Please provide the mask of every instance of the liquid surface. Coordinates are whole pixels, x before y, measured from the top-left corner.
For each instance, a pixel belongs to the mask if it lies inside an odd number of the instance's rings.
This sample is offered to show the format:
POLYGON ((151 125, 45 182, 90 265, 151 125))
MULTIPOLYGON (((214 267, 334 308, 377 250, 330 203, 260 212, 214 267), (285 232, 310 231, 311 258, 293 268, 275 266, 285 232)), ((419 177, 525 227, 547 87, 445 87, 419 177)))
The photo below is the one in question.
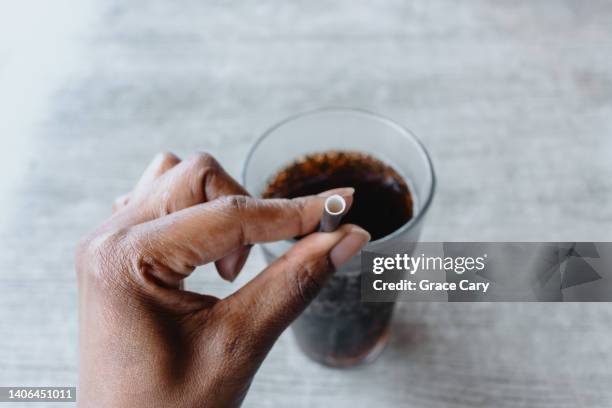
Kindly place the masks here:
POLYGON ((292 198, 319 193, 330 189, 342 187, 354 187, 355 191, 353 203, 349 211, 343 218, 342 223, 351 223, 356 224, 367 230, 375 240, 390 234, 408 222, 413 217, 413 203, 412 196, 405 181, 395 169, 372 156, 358 152, 338 151, 329 151, 305 156, 299 159, 273 176, 262 195, 265 198, 292 198))

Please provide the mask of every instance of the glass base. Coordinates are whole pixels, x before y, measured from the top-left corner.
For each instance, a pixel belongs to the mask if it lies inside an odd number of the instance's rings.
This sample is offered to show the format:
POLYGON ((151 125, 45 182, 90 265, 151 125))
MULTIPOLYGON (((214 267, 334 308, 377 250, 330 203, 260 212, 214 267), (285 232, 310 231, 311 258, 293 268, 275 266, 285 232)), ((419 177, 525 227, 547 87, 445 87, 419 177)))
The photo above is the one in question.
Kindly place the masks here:
POLYGON ((299 342, 294 333, 294 337, 301 351, 311 359, 323 365, 334 368, 347 368, 370 363, 376 360, 382 353, 388 344, 390 336, 390 326, 387 326, 383 333, 380 336, 372 345, 370 348, 358 355, 347 357, 336 357, 332 355, 322 355, 314 353, 299 342))

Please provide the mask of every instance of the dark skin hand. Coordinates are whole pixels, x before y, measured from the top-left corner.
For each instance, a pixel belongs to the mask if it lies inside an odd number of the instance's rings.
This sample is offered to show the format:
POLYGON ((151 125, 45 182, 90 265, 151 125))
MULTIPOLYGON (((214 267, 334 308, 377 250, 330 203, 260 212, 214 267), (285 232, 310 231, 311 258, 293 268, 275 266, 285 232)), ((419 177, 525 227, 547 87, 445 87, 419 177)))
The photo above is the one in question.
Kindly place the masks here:
POLYGON ((183 281, 197 266, 212 262, 223 279, 232 280, 239 274, 253 244, 286 239, 316 230, 323 209, 324 197, 334 193, 343 195, 350 206, 353 190, 349 188, 290 200, 279 199, 265 200, 252 198, 210 155, 200 154, 183 161, 171 154, 160 154, 151 163, 131 193, 115 201, 112 216, 80 242, 76 259, 80 312, 80 382, 78 399, 80 407, 236 407, 241 404, 257 370, 278 337, 311 301, 334 270, 355 255, 369 241, 369 233, 354 225, 344 225, 333 233, 312 233, 301 240, 288 252, 233 294, 223 299, 183 290, 183 281))

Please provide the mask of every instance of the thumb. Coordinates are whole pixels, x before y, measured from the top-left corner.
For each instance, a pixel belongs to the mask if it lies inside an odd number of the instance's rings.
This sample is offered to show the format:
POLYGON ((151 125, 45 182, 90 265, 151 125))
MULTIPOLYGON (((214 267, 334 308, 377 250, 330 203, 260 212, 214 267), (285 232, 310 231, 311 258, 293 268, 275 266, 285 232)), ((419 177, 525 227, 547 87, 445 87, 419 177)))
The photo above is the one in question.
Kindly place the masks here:
POLYGON ((346 224, 334 232, 328 233, 319 232, 311 234, 298 242, 294 247, 273 263, 245 286, 225 300, 236 303, 232 307, 241 308, 254 335, 274 341, 282 332, 306 307, 314 298, 334 271, 353 257, 370 241, 370 235, 363 229, 355 225, 346 224))

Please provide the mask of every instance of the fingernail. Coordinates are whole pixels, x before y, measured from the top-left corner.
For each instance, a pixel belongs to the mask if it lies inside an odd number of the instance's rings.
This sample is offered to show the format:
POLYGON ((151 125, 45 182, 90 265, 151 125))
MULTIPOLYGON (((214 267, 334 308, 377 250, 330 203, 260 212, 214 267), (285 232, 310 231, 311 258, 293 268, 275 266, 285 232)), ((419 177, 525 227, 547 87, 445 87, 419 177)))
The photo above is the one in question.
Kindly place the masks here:
POLYGON ((318 194, 318 197, 321 197, 326 198, 335 194, 345 197, 351 196, 355 193, 355 189, 351 187, 344 187, 342 188, 338 188, 325 191, 318 194))
POLYGON ((243 250, 232 269, 233 272, 232 281, 234 281, 242 269, 245 264, 250 253, 250 248, 243 250))
POLYGON ((354 226, 348 234, 344 236, 340 242, 333 248, 330 254, 331 261, 336 269, 345 263, 359 252, 370 240, 370 234, 362 228, 354 226))
POLYGON ((228 281, 233 282, 236 278, 244 265, 248 257, 250 248, 252 246, 248 246, 230 254, 218 261, 223 265, 222 267, 224 271, 224 276, 228 281))

